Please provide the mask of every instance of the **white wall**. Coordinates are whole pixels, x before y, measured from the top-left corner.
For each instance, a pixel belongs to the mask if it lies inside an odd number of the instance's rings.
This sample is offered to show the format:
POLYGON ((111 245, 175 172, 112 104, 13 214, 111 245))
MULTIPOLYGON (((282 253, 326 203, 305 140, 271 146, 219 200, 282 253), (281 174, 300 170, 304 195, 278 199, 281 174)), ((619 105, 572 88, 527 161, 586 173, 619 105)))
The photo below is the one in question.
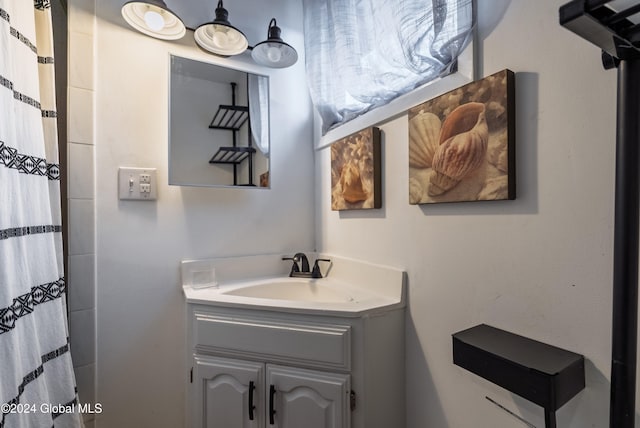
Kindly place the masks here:
MULTIPOLYGON (((179 43, 164 42, 147 37, 130 29, 120 15, 122 1, 97 2, 95 78, 96 158, 97 378, 97 401, 103 405, 104 413, 97 418, 97 426, 111 428, 140 427, 175 428, 183 425, 186 372, 183 364, 185 343, 184 302, 180 288, 179 263, 183 259, 309 250, 313 248, 314 218, 313 177, 307 172, 313 168, 311 109, 304 79, 304 57, 292 68, 275 72, 253 65, 249 59, 217 59, 196 48, 189 34, 179 43), (188 188, 167 186, 169 53, 233 66, 263 74, 271 74, 271 142, 271 189, 188 188), (118 166, 158 167, 158 200, 154 202, 119 201, 116 194, 118 166)), ((270 14, 277 16, 287 40, 302 52, 301 3, 292 0, 269 6, 269 16, 260 13, 260 22, 233 21, 239 27, 253 25, 265 36, 270 14)), ((227 6, 231 15, 240 18, 243 8, 233 3, 227 6)), ((261 1, 252 0, 243 6, 254 11, 261 10, 261 1)))
MULTIPOLYGON (((308 171, 312 163, 309 99, 302 77, 303 57, 295 67, 272 74, 272 94, 278 95, 272 104, 272 190, 264 191, 167 187, 167 106, 168 52, 251 68, 244 60, 217 60, 199 51, 191 42, 164 43, 131 31, 118 14, 123 1, 97 2, 95 104, 97 326, 98 400, 106 411, 97 420, 98 427, 181 427, 184 405, 182 360, 184 341, 183 301, 178 287, 180 259, 313 249, 314 212, 317 250, 406 268, 409 274, 409 297, 407 343, 407 407, 409 428, 513 427, 519 423, 484 399, 487 394, 539 426, 543 426, 541 409, 451 364, 451 333, 484 322, 584 354, 587 359, 587 389, 558 412, 558 425, 575 428, 607 426, 608 412, 615 117, 615 72, 602 70, 599 50, 559 26, 557 11, 564 0, 541 2, 498 0, 479 4, 481 71, 484 76, 508 67, 517 73, 517 197, 515 201, 418 206, 408 205, 408 137, 406 116, 383 124, 383 209, 370 212, 330 212, 330 173, 328 149, 317 153, 315 186, 308 171), (159 201, 151 203, 119 202, 116 193, 117 166, 158 167, 159 201), (318 194, 315 210, 313 192, 318 194)), ((301 5, 292 0, 268 6, 286 35, 302 54, 301 5)), ((261 8, 246 8, 252 20, 261 8)))
POLYGON ((608 426, 611 308, 616 72, 602 70, 599 50, 558 25, 558 9, 566 0, 535 2, 524 0, 479 1, 480 70, 483 77, 508 67, 516 73, 517 123, 517 200, 414 206, 408 204, 408 135, 406 115, 380 125, 383 132, 383 209, 366 212, 331 212, 330 207, 330 152, 326 149, 318 153, 316 190, 318 197, 317 250, 406 268, 409 281, 407 328, 407 407, 409 428, 460 428, 520 426, 520 422, 484 399, 488 395, 538 426, 544 426, 542 409, 452 364, 451 334, 482 322, 586 355, 587 389, 558 411, 558 426, 576 428, 608 426))

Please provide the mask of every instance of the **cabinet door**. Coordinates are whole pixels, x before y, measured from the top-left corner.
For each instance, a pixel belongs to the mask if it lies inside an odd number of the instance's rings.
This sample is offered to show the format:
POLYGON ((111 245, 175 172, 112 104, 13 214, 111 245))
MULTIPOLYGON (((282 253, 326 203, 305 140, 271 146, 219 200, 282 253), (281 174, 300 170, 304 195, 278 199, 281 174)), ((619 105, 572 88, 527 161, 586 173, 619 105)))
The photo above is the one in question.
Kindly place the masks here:
POLYGON ((196 402, 194 419, 198 428, 259 428, 264 426, 264 364, 218 358, 214 357, 196 356, 195 361, 194 386, 194 394, 196 402))
POLYGON ((325 373, 316 371, 271 365, 267 365, 267 403, 266 426, 270 428, 350 428, 350 410, 349 406, 350 384, 350 375, 325 373))

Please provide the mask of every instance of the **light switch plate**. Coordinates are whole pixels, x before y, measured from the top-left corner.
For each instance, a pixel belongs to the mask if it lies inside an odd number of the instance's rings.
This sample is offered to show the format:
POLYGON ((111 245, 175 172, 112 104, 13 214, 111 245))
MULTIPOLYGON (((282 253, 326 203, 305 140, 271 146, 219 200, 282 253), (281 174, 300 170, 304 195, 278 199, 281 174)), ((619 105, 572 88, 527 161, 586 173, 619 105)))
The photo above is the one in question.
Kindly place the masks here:
POLYGON ((157 200, 157 179, 156 168, 146 168, 120 167, 118 173, 118 178, 119 200, 157 200))

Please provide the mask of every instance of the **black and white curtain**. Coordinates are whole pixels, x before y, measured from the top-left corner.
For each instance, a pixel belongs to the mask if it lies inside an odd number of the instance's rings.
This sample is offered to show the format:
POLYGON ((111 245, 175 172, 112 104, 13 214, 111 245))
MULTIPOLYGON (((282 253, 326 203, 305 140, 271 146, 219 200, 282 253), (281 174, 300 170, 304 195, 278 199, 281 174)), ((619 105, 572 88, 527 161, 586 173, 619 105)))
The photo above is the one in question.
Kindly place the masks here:
POLYGON ((304 14, 305 67, 312 100, 322 119, 322 129, 323 133, 372 109, 386 104, 390 101, 438 77, 449 68, 470 40, 473 27, 473 0, 303 0, 304 14))
POLYGON ((75 380, 69 348, 62 252, 60 193, 55 101, 53 43, 50 0, 0 0, 0 407, 0 428, 82 427, 82 418, 79 414, 75 380))

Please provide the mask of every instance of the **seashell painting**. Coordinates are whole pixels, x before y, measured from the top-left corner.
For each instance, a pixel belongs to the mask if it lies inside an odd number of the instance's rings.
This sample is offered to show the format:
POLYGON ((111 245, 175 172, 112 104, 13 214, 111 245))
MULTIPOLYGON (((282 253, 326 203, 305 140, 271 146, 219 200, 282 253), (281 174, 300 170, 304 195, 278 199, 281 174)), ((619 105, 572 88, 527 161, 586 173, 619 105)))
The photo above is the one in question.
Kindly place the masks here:
POLYGON ((473 82, 414 107, 408 111, 409 135, 409 204, 515 199, 515 126, 514 73, 506 69, 483 79, 473 82))
POLYGON ((371 127, 334 142, 331 146, 331 195, 332 211, 381 208, 381 163, 380 130, 375 127, 371 127))

